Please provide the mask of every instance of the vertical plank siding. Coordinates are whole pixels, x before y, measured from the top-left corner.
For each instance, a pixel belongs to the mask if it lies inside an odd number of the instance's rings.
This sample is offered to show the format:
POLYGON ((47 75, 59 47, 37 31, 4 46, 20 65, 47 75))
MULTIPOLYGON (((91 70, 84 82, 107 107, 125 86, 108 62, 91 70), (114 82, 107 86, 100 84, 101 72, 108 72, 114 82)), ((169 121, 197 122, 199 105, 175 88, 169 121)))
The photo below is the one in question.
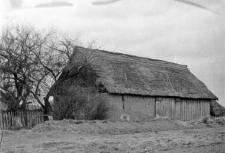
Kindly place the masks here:
POLYGON ((16 118, 20 120, 22 125, 22 127, 29 128, 31 128, 40 123, 44 122, 43 113, 43 111, 23 111, 11 112, 3 111, 1 112, 0 113, 0 129, 3 130, 8 130, 16 128, 15 126, 16 118))
POLYGON ((161 116, 165 116, 174 119, 187 121, 191 120, 195 120, 199 119, 203 117, 210 116, 210 100, 189 99, 183 99, 177 100, 174 98, 161 98, 158 100, 159 98, 156 98, 156 115, 161 116))

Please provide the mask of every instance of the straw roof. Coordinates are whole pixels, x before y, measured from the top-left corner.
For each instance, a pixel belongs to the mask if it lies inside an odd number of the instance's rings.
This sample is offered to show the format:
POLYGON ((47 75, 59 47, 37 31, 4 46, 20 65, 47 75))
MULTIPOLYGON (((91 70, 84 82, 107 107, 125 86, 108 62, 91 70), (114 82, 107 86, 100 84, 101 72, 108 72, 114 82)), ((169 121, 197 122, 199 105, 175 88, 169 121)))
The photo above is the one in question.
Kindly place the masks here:
POLYGON ((189 70, 186 65, 182 65, 170 62, 159 60, 147 58, 140 57, 118 53, 111 52, 100 50, 94 50, 81 47, 76 47, 70 61, 66 67, 64 71, 73 71, 75 65, 81 64, 84 60, 89 58, 92 63, 94 68, 97 72, 98 76, 96 84, 102 88, 103 86, 107 92, 113 94, 127 94, 149 96, 155 96, 178 97, 186 98, 203 99, 219 99, 210 91, 209 91, 205 84, 196 78, 189 70))
POLYGON ((211 116, 219 117, 220 116, 225 116, 225 108, 219 104, 216 100, 212 100, 210 104, 210 112, 211 116))

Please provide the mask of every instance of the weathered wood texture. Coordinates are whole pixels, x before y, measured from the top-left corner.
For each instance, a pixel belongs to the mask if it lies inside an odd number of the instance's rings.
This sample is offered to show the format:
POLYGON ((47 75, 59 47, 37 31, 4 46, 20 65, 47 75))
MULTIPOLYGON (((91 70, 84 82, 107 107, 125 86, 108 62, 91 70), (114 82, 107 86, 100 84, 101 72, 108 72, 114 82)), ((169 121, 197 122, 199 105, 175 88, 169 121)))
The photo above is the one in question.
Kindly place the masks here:
POLYGON ((172 119, 182 120, 186 121, 191 120, 195 120, 199 119, 203 117, 210 116, 210 101, 208 100, 189 99, 184 99, 166 98, 156 98, 156 116, 164 116, 168 117, 172 119))
POLYGON ((123 95, 114 95, 108 94, 110 104, 113 109, 112 110, 110 114, 110 118, 116 120, 121 119, 121 116, 124 117, 128 116, 131 121, 142 120, 148 120, 153 118, 157 116, 168 117, 172 119, 188 121, 191 120, 196 120, 206 116, 210 116, 210 100, 189 99, 177 98, 154 97, 143 97, 139 96, 123 95))
POLYGON ((110 114, 110 118, 117 120, 122 118, 120 117, 128 116, 128 119, 129 117, 131 121, 143 120, 147 121, 145 120, 151 119, 155 117, 155 98, 153 97, 143 97, 139 96, 123 95, 125 96, 119 95, 112 95, 108 94, 110 104, 112 108, 112 110, 110 114))
POLYGON ((0 129, 3 130, 15 129, 19 127, 16 126, 20 126, 19 128, 24 127, 25 128, 31 128, 40 123, 44 122, 43 113, 43 111, 21 111, 13 112, 4 111, 0 112, 0 129))

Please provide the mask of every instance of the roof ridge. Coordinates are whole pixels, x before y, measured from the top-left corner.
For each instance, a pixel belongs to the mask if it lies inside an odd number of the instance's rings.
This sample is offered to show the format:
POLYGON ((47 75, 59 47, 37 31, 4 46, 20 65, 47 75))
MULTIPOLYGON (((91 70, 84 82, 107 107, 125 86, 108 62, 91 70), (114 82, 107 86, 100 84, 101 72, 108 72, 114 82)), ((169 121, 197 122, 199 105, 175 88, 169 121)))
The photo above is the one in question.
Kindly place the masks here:
POLYGON ((173 62, 162 60, 149 58, 147 57, 143 57, 134 55, 126 54, 118 52, 114 52, 98 49, 92 49, 79 46, 75 46, 78 48, 80 48, 88 50, 93 50, 97 51, 95 50, 105 53, 115 55, 121 55, 130 57, 139 59, 143 59, 153 61, 164 62, 170 64, 174 64, 174 65, 182 67, 187 68, 187 65, 175 63, 173 62))

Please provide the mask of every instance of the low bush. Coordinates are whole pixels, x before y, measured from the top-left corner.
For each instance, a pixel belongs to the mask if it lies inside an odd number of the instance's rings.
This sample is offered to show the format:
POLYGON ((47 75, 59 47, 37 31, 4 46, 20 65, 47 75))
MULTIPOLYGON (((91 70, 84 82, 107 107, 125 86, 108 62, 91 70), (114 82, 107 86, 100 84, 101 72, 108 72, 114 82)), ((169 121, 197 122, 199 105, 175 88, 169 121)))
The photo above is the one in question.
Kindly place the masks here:
POLYGON ((74 88, 72 89, 68 89, 67 94, 55 97, 54 108, 54 119, 60 120, 65 119, 75 119, 80 120, 78 119, 87 120, 103 120, 108 118, 108 113, 110 110, 110 108, 108 104, 107 98, 101 94, 98 94, 94 92, 90 92, 90 90, 86 88, 74 88))

